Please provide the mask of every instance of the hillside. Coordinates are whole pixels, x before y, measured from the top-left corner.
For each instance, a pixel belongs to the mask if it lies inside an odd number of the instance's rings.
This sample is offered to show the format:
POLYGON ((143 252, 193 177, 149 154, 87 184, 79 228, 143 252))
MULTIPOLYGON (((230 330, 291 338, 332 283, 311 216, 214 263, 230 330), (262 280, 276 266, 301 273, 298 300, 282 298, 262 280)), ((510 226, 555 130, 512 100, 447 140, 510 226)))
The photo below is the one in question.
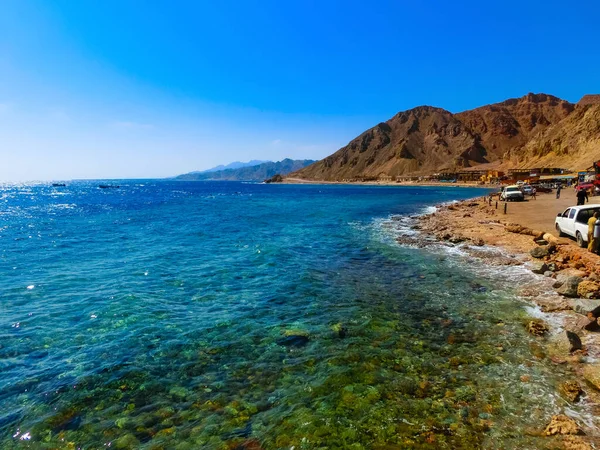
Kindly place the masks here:
POLYGON ((585 103, 585 106, 578 106, 573 113, 563 120, 530 140, 520 152, 513 152, 518 163, 517 167, 563 167, 575 170, 582 170, 590 167, 593 161, 600 160, 600 103, 585 103))
POLYGON ((597 128, 600 121, 597 116, 598 105, 594 105, 595 96, 587 96, 582 99, 583 105, 576 105, 548 94, 529 94, 523 97, 485 106, 455 114, 439 108, 423 106, 399 113, 387 121, 379 124, 354 139, 347 145, 328 157, 306 168, 293 173, 289 177, 315 180, 342 181, 356 178, 405 175, 425 175, 443 171, 457 171, 463 168, 492 162, 504 168, 517 167, 549 166, 570 168, 581 167, 577 159, 585 160, 600 159, 597 145, 598 135, 597 128))
POLYGON ((291 172, 296 171, 316 162, 312 160, 292 160, 287 158, 278 162, 267 162, 253 166, 209 172, 192 172, 175 177, 176 180, 189 181, 213 180, 228 181, 262 181, 277 174, 285 175, 291 172))

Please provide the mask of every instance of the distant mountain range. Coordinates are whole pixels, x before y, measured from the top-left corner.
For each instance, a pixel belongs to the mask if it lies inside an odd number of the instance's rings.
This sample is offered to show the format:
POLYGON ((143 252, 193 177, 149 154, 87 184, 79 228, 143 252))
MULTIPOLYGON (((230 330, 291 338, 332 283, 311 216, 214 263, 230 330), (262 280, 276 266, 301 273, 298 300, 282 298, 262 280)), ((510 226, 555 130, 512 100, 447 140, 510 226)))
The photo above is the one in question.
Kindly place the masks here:
POLYGON ((251 167, 259 165, 265 163, 272 161, 266 160, 252 160, 248 162, 244 162, 236 161, 226 165, 219 165, 207 170, 202 171, 190 172, 193 173, 207 173, 221 171, 231 169, 237 169, 247 167, 251 167))
POLYGON ((220 167, 229 167, 223 170, 216 170, 210 169, 209 171, 197 172, 192 172, 175 177, 176 180, 189 181, 214 180, 231 181, 262 181, 272 177, 277 174, 285 175, 291 172, 299 170, 314 163, 314 160, 293 160, 287 158, 278 162, 260 162, 259 160, 257 165, 247 166, 254 161, 248 163, 233 163, 226 166, 218 166, 220 167), (230 167, 237 164, 242 164, 242 166, 235 168, 230 167))
POLYGON ((577 170, 591 166, 593 161, 600 160, 600 95, 585 95, 577 105, 550 95, 531 93, 525 96, 455 114, 440 108, 423 106, 402 112, 366 131, 333 154, 310 166, 290 174, 289 178, 338 181, 404 175, 428 175, 437 172, 454 172, 477 166, 505 170, 511 168, 557 167, 577 170))

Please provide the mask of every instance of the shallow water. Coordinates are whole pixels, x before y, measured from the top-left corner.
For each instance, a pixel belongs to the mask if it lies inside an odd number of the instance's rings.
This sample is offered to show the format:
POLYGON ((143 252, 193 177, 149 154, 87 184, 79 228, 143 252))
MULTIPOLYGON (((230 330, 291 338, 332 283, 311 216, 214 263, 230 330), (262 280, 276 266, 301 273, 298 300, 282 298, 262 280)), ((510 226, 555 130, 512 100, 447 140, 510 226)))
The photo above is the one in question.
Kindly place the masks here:
POLYGON ((123 181, 120 189, 99 190, 93 182, 76 182, 60 189, 45 185, 5 186, 0 190, 0 448, 174 448, 178 449, 265 448, 542 448, 547 442, 536 435, 551 416, 566 409, 590 422, 584 405, 569 405, 555 391, 564 368, 555 366, 542 357, 540 342, 526 334, 523 324, 532 311, 518 294, 519 283, 535 282, 523 268, 482 267, 460 250, 432 246, 422 249, 398 246, 393 239, 399 228, 389 216, 415 214, 434 204, 483 194, 479 189, 435 188, 262 185, 236 183, 123 181))

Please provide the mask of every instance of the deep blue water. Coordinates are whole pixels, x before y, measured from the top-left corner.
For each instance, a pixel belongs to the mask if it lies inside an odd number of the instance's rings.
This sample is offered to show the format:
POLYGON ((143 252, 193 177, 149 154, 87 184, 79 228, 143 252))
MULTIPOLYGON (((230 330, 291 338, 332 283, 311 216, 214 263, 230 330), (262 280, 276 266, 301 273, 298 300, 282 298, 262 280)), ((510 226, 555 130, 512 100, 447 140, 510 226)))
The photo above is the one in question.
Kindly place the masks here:
POLYGON ((510 276, 492 275, 438 250, 405 248, 395 244, 392 215, 409 216, 437 203, 483 195, 481 189, 248 184, 199 182, 123 181, 119 189, 98 189, 98 182, 73 182, 62 188, 45 185, 4 186, 0 191, 0 448, 9 448, 203 448, 503 448, 531 445, 534 438, 516 429, 535 426, 557 410, 562 401, 552 393, 555 368, 531 352, 536 343, 521 327, 527 313, 510 276), (520 384, 523 373, 536 381, 520 384))

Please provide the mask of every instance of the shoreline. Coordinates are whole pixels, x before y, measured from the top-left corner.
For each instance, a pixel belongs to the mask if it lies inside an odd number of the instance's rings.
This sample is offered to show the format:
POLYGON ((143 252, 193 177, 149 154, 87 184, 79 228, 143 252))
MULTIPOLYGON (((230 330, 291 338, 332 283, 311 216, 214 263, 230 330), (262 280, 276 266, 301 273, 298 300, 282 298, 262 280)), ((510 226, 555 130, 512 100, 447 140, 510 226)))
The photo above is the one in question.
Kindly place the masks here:
POLYGON ((465 188, 499 189, 502 185, 498 184, 490 185, 492 184, 466 183, 421 182, 406 182, 384 181, 373 181, 359 182, 341 181, 309 180, 297 178, 284 178, 282 182, 272 184, 283 184, 300 185, 304 184, 327 185, 372 186, 384 186, 388 187, 392 186, 397 187, 442 187, 465 188))
MULTIPOLYGON (((495 200, 490 203, 489 197, 476 197, 470 200, 437 205, 435 212, 410 217, 414 220, 411 229, 440 243, 450 246, 464 246, 472 257, 499 266, 520 265, 532 271, 540 280, 548 279, 547 284, 556 290, 556 295, 545 295, 525 285, 518 295, 540 310, 542 319, 532 317, 527 326, 529 333, 535 336, 545 350, 543 355, 553 364, 565 364, 571 375, 556 389, 562 397, 574 394, 573 402, 583 395, 585 406, 594 417, 600 415, 600 322, 595 306, 600 307, 600 257, 580 248, 571 240, 552 236, 553 228, 548 229, 550 222, 555 215, 553 208, 562 208, 565 203, 575 204, 568 196, 561 201, 556 201, 552 193, 520 205, 509 203, 510 214, 503 215, 503 203, 499 202, 497 210, 495 200), (484 252, 486 246, 491 246, 510 256, 505 257, 484 252), (570 386, 573 392, 565 394, 565 386, 570 386), (572 339, 580 341, 578 346, 571 343, 572 339), (562 287, 570 283, 578 283, 574 286, 562 287)), ((556 433, 569 435, 563 443, 565 449, 591 449, 600 444, 597 427, 588 428, 589 424, 582 423, 567 410, 556 414, 566 414, 568 420, 592 434, 575 437, 566 432, 556 433)), ((397 238, 398 243, 423 247, 429 245, 418 238, 407 236, 397 238)))

